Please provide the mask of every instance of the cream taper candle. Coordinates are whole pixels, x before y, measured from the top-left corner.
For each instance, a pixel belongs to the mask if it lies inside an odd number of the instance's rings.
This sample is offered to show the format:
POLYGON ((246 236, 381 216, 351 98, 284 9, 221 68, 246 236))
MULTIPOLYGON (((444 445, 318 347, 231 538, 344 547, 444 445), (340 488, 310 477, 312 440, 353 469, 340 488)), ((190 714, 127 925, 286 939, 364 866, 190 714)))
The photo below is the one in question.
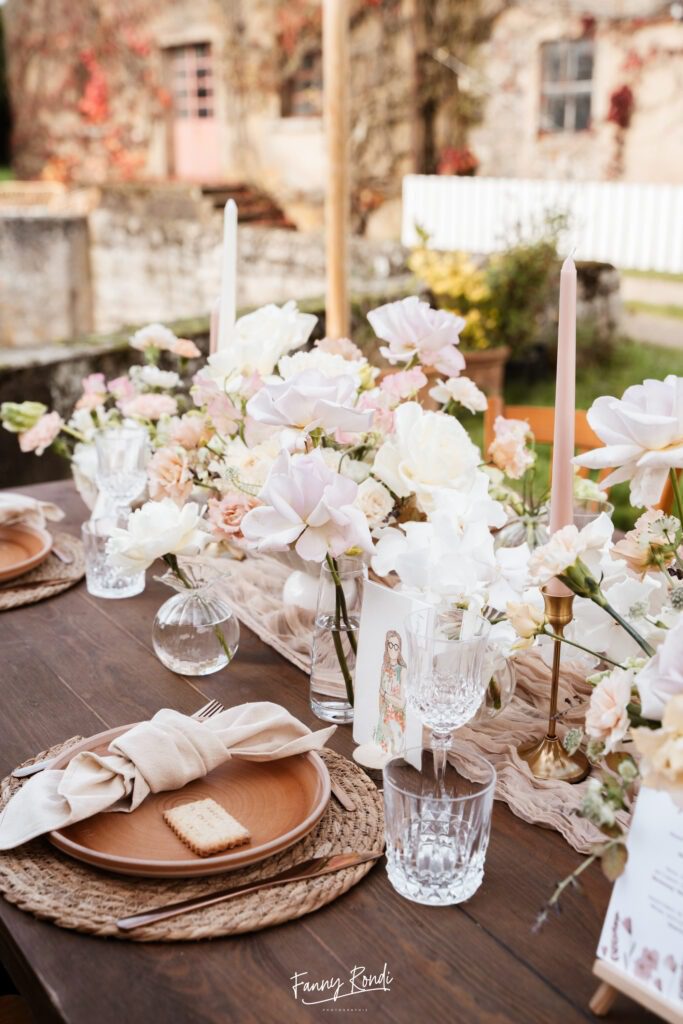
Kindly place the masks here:
POLYGON ((233 199, 229 199, 226 203, 224 213, 224 228, 223 251, 218 346, 219 350, 226 347, 229 343, 232 330, 236 317, 236 283, 237 261, 237 205, 233 199))

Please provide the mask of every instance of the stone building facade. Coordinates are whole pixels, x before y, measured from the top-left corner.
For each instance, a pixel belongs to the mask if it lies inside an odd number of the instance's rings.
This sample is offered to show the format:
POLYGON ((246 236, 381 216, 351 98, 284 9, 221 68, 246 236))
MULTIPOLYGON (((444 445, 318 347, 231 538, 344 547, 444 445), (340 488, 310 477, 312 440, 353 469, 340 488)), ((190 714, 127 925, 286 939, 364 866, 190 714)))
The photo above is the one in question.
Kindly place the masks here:
POLYGON ((480 161, 479 174, 501 177, 550 178, 590 180, 616 179, 634 182, 680 183, 683 179, 683 6, 656 0, 523 0, 507 6, 496 20, 490 39, 481 46, 478 56, 480 72, 473 85, 485 96, 483 121, 470 132, 470 145, 480 161))

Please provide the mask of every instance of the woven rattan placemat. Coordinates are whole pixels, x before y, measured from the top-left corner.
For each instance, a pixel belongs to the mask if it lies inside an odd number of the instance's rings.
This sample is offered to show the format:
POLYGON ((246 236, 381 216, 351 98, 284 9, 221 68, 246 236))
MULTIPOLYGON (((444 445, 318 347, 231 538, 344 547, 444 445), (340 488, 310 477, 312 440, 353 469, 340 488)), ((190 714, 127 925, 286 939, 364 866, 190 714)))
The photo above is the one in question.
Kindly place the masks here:
MULTIPOLYGON (((95 935, 144 941, 187 941, 255 931, 301 917, 328 904, 357 884, 373 866, 371 862, 308 881, 299 882, 244 896, 125 934, 118 931, 114 921, 145 909, 183 899, 208 895, 234 884, 268 877, 310 857, 332 853, 381 850, 384 841, 382 796, 360 768, 336 752, 321 751, 332 777, 341 784, 356 806, 353 812, 342 809, 333 799, 315 829, 297 844, 264 862, 227 874, 203 878, 162 880, 119 876, 92 868, 60 853, 43 837, 0 855, 0 891, 9 902, 59 926, 95 935)), ((7 776, 0 784, 0 810, 22 782, 7 776)), ((73 738, 36 758, 57 755, 73 743, 73 738)))
POLYGON ((53 536, 55 544, 71 561, 67 564, 61 561, 52 551, 45 561, 32 570, 0 587, 0 611, 8 610, 37 602, 60 593, 78 583, 85 573, 85 561, 82 543, 79 539, 68 533, 58 533, 53 536))

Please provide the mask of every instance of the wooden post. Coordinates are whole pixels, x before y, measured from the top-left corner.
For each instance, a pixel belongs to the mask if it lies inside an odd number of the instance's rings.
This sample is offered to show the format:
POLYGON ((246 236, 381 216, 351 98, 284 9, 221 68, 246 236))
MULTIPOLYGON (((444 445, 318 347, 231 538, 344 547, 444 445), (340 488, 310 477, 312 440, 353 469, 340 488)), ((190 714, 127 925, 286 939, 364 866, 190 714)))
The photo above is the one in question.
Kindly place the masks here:
POLYGON ((325 217, 326 235, 326 335, 333 338, 348 336, 349 330, 348 264, 349 188, 349 156, 348 151, 349 129, 349 27, 348 0, 323 0, 323 64, 324 120, 326 140, 327 172, 325 217))

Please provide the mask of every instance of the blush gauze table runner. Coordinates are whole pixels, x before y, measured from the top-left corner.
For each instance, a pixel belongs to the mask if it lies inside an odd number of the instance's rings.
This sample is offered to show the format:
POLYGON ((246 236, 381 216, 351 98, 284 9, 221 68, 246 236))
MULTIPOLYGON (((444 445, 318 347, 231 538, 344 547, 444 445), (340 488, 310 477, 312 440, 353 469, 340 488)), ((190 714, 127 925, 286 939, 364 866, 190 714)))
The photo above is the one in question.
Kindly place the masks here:
MULTIPOLYGON (((494 765, 497 771, 496 798, 505 802, 516 815, 527 822, 557 830, 579 853, 587 853, 603 836, 591 823, 577 816, 587 783, 572 785, 564 782, 536 780, 515 750, 519 744, 544 734, 547 724, 550 689, 550 670, 536 650, 517 655, 514 661, 517 681, 516 692, 509 705, 497 716, 475 726, 458 729, 456 740, 465 762, 468 754, 480 753, 494 765)), ((238 617, 266 643, 303 671, 309 672, 313 614, 282 602, 282 590, 291 568, 267 556, 250 556, 239 562, 229 562, 230 570, 225 582, 226 592, 238 617)), ((557 729, 562 736, 568 727, 581 724, 585 715, 585 701, 591 689, 577 662, 570 661, 562 668, 558 706, 563 715, 557 729)))

